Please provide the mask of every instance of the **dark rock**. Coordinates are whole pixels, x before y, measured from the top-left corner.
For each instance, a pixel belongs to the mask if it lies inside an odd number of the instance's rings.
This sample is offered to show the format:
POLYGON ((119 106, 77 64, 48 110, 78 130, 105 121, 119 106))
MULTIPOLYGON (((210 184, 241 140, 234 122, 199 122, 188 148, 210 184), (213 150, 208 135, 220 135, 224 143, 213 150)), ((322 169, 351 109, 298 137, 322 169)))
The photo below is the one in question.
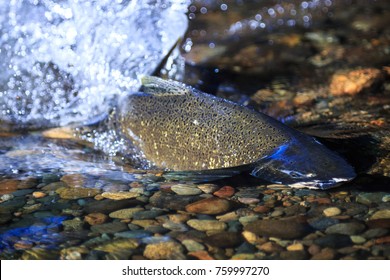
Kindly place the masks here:
POLYGON ((134 199, 129 199, 114 201, 107 199, 103 199, 105 200, 91 202, 84 207, 84 211, 87 213, 99 213, 108 214, 117 210, 125 208, 128 208, 143 204, 143 203, 138 200, 134 199))
POLYGON ((374 228, 367 230, 362 236, 367 239, 371 239, 379 237, 384 236, 389 232, 389 230, 384 228, 374 228))
POLYGON ((174 210, 185 210, 186 205, 187 205, 193 202, 197 199, 198 199, 198 196, 194 196, 178 195, 159 191, 155 193, 151 198, 150 196, 150 204, 155 207, 160 208, 164 208, 174 210))
POLYGON ((334 225, 339 223, 339 220, 332 218, 325 218, 319 217, 321 218, 317 218, 309 219, 308 222, 312 227, 318 230, 324 230, 330 226, 334 225))
POLYGON ((247 242, 243 242, 242 244, 235 249, 238 254, 244 253, 245 254, 252 254, 258 251, 258 249, 254 246, 251 244, 247 242))
POLYGON ((365 192, 361 192, 363 193, 359 193, 356 198, 356 202, 369 206, 374 203, 376 204, 381 203, 384 196, 388 195, 388 193, 384 192, 375 192, 371 193, 365 192))
POLYGON ((364 231, 365 227, 365 225, 361 223, 355 222, 351 222, 347 223, 341 223, 333 225, 327 228, 325 232, 328 234, 341 234, 352 235, 356 235, 364 231))
POLYGON ((153 219, 159 216, 164 214, 165 212, 161 210, 147 210, 149 211, 145 211, 135 212, 133 215, 133 219, 137 220, 152 219, 153 219))
POLYGON ((329 234, 314 240, 314 243, 322 247, 338 248, 345 247, 353 245, 353 243, 348 235, 338 234, 329 234))
POLYGON ((371 220, 365 223, 371 228, 383 228, 390 229, 390 219, 378 219, 374 220, 371 220))
POLYGON ((280 253, 280 258, 284 260, 303 260, 308 259, 309 256, 307 252, 305 251, 284 251, 280 253))
POLYGON ((284 219, 278 220, 259 220, 251 222, 244 227, 244 231, 245 230, 249 231, 261 236, 267 236, 276 237, 284 239, 293 239, 302 237, 312 231, 312 228, 304 221, 299 218, 295 217, 293 218, 284 219))
POLYGON ((315 255, 310 259, 315 260, 332 260, 336 258, 337 254, 337 253, 334 249, 330 248, 324 248, 317 254, 315 255))
POLYGON ((368 207, 364 205, 356 203, 349 203, 348 207, 346 207, 345 215, 353 216, 361 214, 366 214, 368 211, 368 207))
POLYGON ((298 204, 296 204, 289 207, 284 208, 284 212, 286 216, 294 216, 300 214, 305 214, 307 210, 306 207, 303 206, 298 204))
POLYGON ((209 236, 204 239, 204 242, 212 246, 220 248, 232 248, 236 247, 241 244, 244 240, 241 234, 236 232, 222 232, 209 236))
POLYGON ((128 228, 126 224, 125 223, 117 222, 111 222, 113 223, 108 223, 95 225, 91 226, 91 231, 94 232, 102 234, 105 233, 115 233, 123 231, 126 231, 128 228))

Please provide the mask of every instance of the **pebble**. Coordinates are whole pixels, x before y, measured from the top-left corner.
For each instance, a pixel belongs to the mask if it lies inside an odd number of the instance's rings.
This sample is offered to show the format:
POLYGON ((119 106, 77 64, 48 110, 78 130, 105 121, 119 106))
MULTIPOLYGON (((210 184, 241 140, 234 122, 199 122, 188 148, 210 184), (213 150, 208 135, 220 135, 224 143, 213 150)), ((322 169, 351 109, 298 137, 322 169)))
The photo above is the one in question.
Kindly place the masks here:
POLYGON ((190 204, 185 207, 186 211, 192 213, 202 214, 215 215, 225 213, 229 211, 231 207, 231 206, 229 201, 224 199, 213 197, 209 198, 207 198, 190 204))
POLYGON ((12 200, 15 196, 12 194, 3 194, 2 196, 1 194, 0 200, 1 200, 0 202, 4 202, 10 200, 12 200))
POLYGON ((156 260, 178 260, 185 259, 185 255, 183 253, 183 247, 182 245, 175 242, 169 241, 170 242, 165 242, 150 244, 147 245, 143 253, 143 254, 147 259, 156 260))
POLYGON ((60 188, 64 188, 67 187, 65 183, 61 182, 52 182, 54 183, 50 183, 46 185, 41 188, 44 191, 55 191, 60 188))
POLYGON ((165 212, 162 210, 148 210, 146 211, 141 211, 133 213, 133 219, 137 220, 152 219, 153 219, 159 216, 164 214, 165 212))
POLYGON ((241 234, 237 232, 221 232, 214 234, 207 237, 204 240, 205 243, 215 247, 222 248, 233 248, 239 246, 244 240, 241 234))
POLYGON ((111 218, 122 219, 129 219, 133 218, 134 213, 145 210, 143 209, 145 208, 138 207, 134 207, 136 208, 132 208, 122 209, 109 213, 109 217, 111 218))
POLYGON ((378 204, 382 202, 383 197, 384 197, 389 194, 388 193, 382 192, 374 192, 370 193, 366 192, 361 192, 363 193, 359 193, 356 198, 356 202, 369 206, 374 203, 378 204))
POLYGON ((33 192, 32 195, 33 197, 38 199, 41 198, 45 197, 47 194, 43 192, 37 191, 33 192))
POLYGON ((185 239, 187 240, 183 240, 182 243, 189 252, 203 251, 205 249, 204 245, 200 243, 190 239, 185 239))
POLYGON ((7 194, 9 194, 17 190, 19 188, 17 188, 20 181, 19 180, 8 179, 0 181, 0 195, 7 194))
POLYGON ((273 217, 279 217, 283 215, 284 213, 284 211, 280 209, 276 209, 278 210, 273 211, 270 216, 273 217))
POLYGON ((365 225, 361 223, 357 222, 351 222, 347 223, 341 223, 333 225, 327 228, 325 231, 326 234, 337 234, 354 235, 358 234, 364 231, 365 227, 365 225))
POLYGON ((222 198, 227 198, 231 197, 235 193, 235 189, 233 187, 229 186, 224 186, 217 191, 213 193, 216 196, 222 198))
POLYGON ((294 244, 287 246, 287 250, 290 251, 299 251, 304 250, 304 248, 303 244, 299 243, 294 243, 294 244))
POLYGON ((130 231, 125 231, 119 232, 114 234, 114 236, 120 238, 124 238, 129 239, 127 238, 134 239, 139 239, 146 238, 152 236, 152 232, 145 230, 132 230, 130 231))
POLYGON ((258 246, 258 247, 260 250, 265 252, 268 253, 282 252, 284 249, 283 247, 274 242, 267 242, 258 246))
POLYGON ((382 219, 390 219, 390 209, 382 209, 384 210, 380 210, 374 213, 370 218, 371 220, 382 219))
POLYGON ((210 194, 216 191, 220 188, 218 185, 212 184, 203 184, 196 186, 203 192, 207 194, 210 194))
POLYGON ((56 194, 57 192, 61 198, 66 199, 72 200, 75 199, 90 197, 94 197, 96 195, 100 193, 100 191, 96 189, 88 188, 83 188, 79 187, 75 188, 74 187, 70 188, 64 187, 56 190, 56 194))
POLYGON ((335 250, 331 248, 324 248, 318 253, 314 255, 311 259, 314 260, 331 260, 335 259, 336 255, 337 254, 335 250))
POLYGON ((102 213, 89 213, 91 214, 87 214, 84 219, 89 225, 96 225, 105 223, 108 219, 108 216, 102 213))
POLYGON ((350 237, 353 243, 358 244, 362 244, 366 242, 366 240, 363 236, 357 235, 354 235, 350 236, 350 237))
POLYGON ((214 220, 206 220, 192 219, 186 222, 191 227, 197 230, 202 231, 221 231, 225 230, 227 226, 226 223, 214 220))
POLYGON ((150 219, 148 220, 134 220, 133 219, 132 224, 134 224, 146 229, 153 226, 159 226, 159 225, 158 221, 150 219))
POLYGON ((115 239, 117 240, 112 240, 104 244, 95 247, 94 250, 104 251, 105 252, 110 253, 114 253, 120 251, 124 251, 136 249, 139 245, 138 241, 134 239, 115 239))
POLYGON ((272 209, 264 205, 260 205, 258 206, 257 206, 252 210, 257 213, 263 213, 261 214, 267 213, 272 209))
POLYGON ((213 260, 215 259, 211 256, 210 255, 207 251, 196 251, 194 252, 189 252, 188 255, 192 257, 194 257, 200 260, 213 260))
POLYGON ((66 220, 62 222, 63 227, 64 225, 64 230, 67 231, 79 231, 83 229, 84 222, 78 217, 71 220, 66 220))
POLYGON ((149 200, 149 203, 153 206, 157 208, 175 210, 185 210, 185 206, 186 206, 191 203, 194 202, 197 197, 192 195, 190 196, 178 195, 166 192, 158 191, 151 196, 149 200))
POLYGON ((135 198, 139 196, 141 194, 134 192, 103 192, 101 195, 102 197, 113 200, 121 200, 135 198))
POLYGON ((60 180, 66 184, 68 186, 74 188, 80 188, 84 186, 87 179, 84 175, 80 174, 67 174, 63 176, 62 176, 60 180))
POLYGON ((312 218, 314 219, 309 219, 308 222, 312 227, 318 230, 324 230, 329 227, 331 226, 339 223, 339 220, 332 218, 312 218))
POLYGON ((238 216, 236 212, 231 212, 218 216, 216 216, 216 219, 220 221, 225 222, 235 220, 239 219, 238 218, 238 216))
POLYGON ((169 221, 162 224, 163 227, 172 231, 184 232, 188 231, 188 227, 185 224, 181 223, 177 223, 170 221, 169 221))
POLYGON ((263 239, 259 237, 254 233, 249 231, 244 231, 243 230, 242 235, 246 241, 250 244, 257 245, 263 242, 263 239))
POLYGON ((114 202, 108 199, 102 199, 104 200, 97 201, 93 201, 89 202, 84 208, 85 213, 99 213, 108 214, 117 210, 125 208, 135 207, 140 205, 142 203, 137 200, 132 199, 124 200, 119 200, 114 202))
POLYGON ((329 87, 330 93, 334 96, 351 95, 355 95, 360 93, 370 88, 382 78, 382 74, 380 70, 373 68, 367 68, 363 69, 359 69, 350 71, 351 72, 334 74, 329 87))
POLYGON ((99 224, 91 226, 91 231, 94 232, 101 234, 105 234, 104 233, 108 234, 112 234, 128 230, 128 228, 126 224, 125 223, 117 222, 111 222, 113 223, 109 223, 99 224))
POLYGON ((182 184, 178 184, 173 186, 172 185, 171 190, 174 192, 179 195, 197 195, 202 193, 202 189, 201 191, 196 185, 182 184))
POLYGON ((374 229, 369 229, 361 235, 367 239, 371 239, 379 237, 386 235, 389 231, 389 230, 382 228, 372 228, 374 229))
POLYGON ((339 208, 335 207, 331 207, 324 209, 323 212, 326 217, 330 217, 339 215, 341 214, 341 210, 339 208))
POLYGON ((244 227, 245 230, 252 232, 260 236, 269 236, 276 237, 284 239, 294 239, 302 237, 309 233, 311 230, 310 226, 307 223, 299 221, 299 219, 295 218, 287 218, 289 219, 277 220, 260 220, 252 222, 248 224, 244 227))
POLYGON ((42 248, 32 248, 32 249, 24 251, 21 257, 22 260, 55 260, 59 258, 60 254, 57 250, 49 250, 42 248))
POLYGON ((350 237, 348 235, 340 234, 328 234, 324 236, 314 240, 314 243, 322 247, 338 248, 350 246, 353 244, 350 237))

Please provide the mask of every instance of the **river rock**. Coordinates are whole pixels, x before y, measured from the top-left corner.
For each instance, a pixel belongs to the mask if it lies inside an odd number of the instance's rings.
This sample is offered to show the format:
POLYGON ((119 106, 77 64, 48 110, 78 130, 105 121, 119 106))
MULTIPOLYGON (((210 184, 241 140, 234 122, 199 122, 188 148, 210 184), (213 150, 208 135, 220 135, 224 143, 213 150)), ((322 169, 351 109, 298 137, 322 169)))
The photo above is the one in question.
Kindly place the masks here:
POLYGON ((113 200, 121 200, 135 198, 139 196, 140 194, 133 192, 103 192, 101 195, 102 197, 113 200))
POLYGON ((143 203, 139 201, 134 199, 120 200, 113 202, 112 200, 104 199, 102 200, 89 202, 86 206, 85 204, 84 211, 87 213, 99 213, 108 214, 115 211, 120 209, 139 206, 139 205, 143 203))
POLYGON ((0 181, 0 195, 7 194, 9 194, 17 190, 19 188, 17 188, 20 181, 18 180, 9 179, 5 179, 5 180, 0 181))
POLYGON ((372 215, 370 219, 372 220, 381 219, 390 219, 390 209, 383 209, 381 210, 380 210, 376 212, 372 215))
POLYGON ((87 215, 86 215, 84 219, 89 225, 93 225, 102 224, 106 222, 108 220, 108 216, 102 213, 91 213, 87 215))
POLYGON ((335 259, 337 253, 334 249, 330 248, 325 248, 311 258, 313 260, 331 260, 335 259))
POLYGON ((151 205, 157 208, 175 210, 185 210, 186 205, 187 205, 195 201, 198 197, 199 196, 189 195, 191 196, 180 195, 159 191, 152 196, 151 196, 149 201, 151 205))
POLYGON ((229 211, 231 207, 230 202, 227 200, 214 197, 210 197, 212 198, 208 198, 198 201, 194 202, 186 206, 185 208, 187 212, 201 214, 215 215, 225 213, 229 211))
POLYGON ((204 242, 214 247, 221 248, 234 248, 241 244, 244 240, 241 234, 237 232, 221 232, 209 236, 204 239, 204 242))
POLYGON ((365 227, 365 225, 361 223, 355 222, 351 222, 347 223, 341 223, 333 225, 327 228, 325 231, 326 234, 339 234, 352 235, 356 235, 364 231, 365 227))
POLYGON ((247 231, 253 232, 260 236, 270 236, 285 239, 294 239, 302 237, 309 233, 312 229, 307 223, 296 218, 287 218, 289 219, 271 220, 260 220, 254 221, 246 225, 244 228, 247 231))
POLYGON ((365 192, 361 192, 363 193, 359 193, 356 198, 356 202, 369 206, 374 203, 378 204, 382 202, 383 197, 387 195, 389 193, 381 192, 371 192, 373 193, 365 192))
POLYGON ((224 186, 217 191, 213 193, 216 196, 222 198, 228 198, 232 196, 235 192, 235 189, 233 187, 229 186, 224 186))
POLYGON ((134 239, 116 239, 111 241, 110 241, 95 247, 94 250, 105 251, 103 252, 111 253, 115 253, 119 251, 123 251, 132 250, 136 249, 139 245, 138 241, 134 239))
POLYGON ((312 218, 314 219, 309 219, 308 222, 312 227, 318 230, 324 230, 329 227, 331 226, 339 223, 339 220, 332 218, 312 218))
POLYGON ((350 246, 353 244, 350 237, 348 235, 340 234, 328 234, 324 236, 314 240, 314 243, 322 247, 338 248, 350 246))
POLYGON ((171 190, 174 192, 179 195, 197 195, 202 193, 202 189, 201 191, 196 185, 182 184, 178 184, 173 186, 172 185, 171 190))
POLYGON ((226 229, 227 225, 224 223, 219 221, 213 220, 206 220, 192 219, 186 222, 191 227, 197 230, 202 231, 213 231, 217 232, 218 231, 222 231, 226 229))
POLYGON ((56 190, 56 194, 57 192, 61 198, 70 200, 75 199, 90 197, 94 197, 96 195, 100 193, 100 191, 96 189, 90 188, 83 188, 79 187, 75 188, 74 187, 70 188, 64 187, 65 188, 60 188, 56 190))
POLYGON ((113 222, 111 223, 107 223, 95 225, 91 226, 91 231, 94 232, 101 234, 113 234, 119 232, 128 230, 128 228, 126 224, 125 223, 117 222, 113 222))
POLYGON ((326 217, 330 217, 339 215, 341 214, 341 210, 339 208, 335 207, 331 207, 324 209, 323 212, 326 217))
POLYGON ((149 210, 145 211, 139 211, 134 213, 133 215, 133 219, 138 220, 154 219, 155 218, 159 216, 164 214, 165 212, 161 210, 149 210))
POLYGON ((68 186, 74 188, 80 188, 85 186, 85 183, 87 179, 84 175, 80 174, 67 174, 63 176, 62 176, 60 180, 66 184, 68 186))
POLYGON ((121 209, 110 213, 109 216, 110 218, 123 219, 129 219, 133 218, 134 213, 145 210, 143 209, 145 208, 138 207, 133 208, 121 209))
POLYGON ((183 253, 183 247, 182 245, 172 241, 168 241, 170 242, 165 242, 150 244, 147 245, 143 253, 143 254, 147 259, 156 260, 178 260, 185 259, 185 255, 183 253))
POLYGON ((66 220, 62 222, 63 227, 64 225, 64 230, 67 231, 79 231, 83 228, 84 222, 78 217, 71 220, 66 220))
POLYGON ((196 186, 203 192, 207 194, 210 194, 218 190, 219 188, 219 186, 214 184, 203 184, 196 186))
POLYGON ((185 239, 187 240, 183 240, 182 243, 189 252, 203 251, 205 249, 204 245, 200 243, 190 239, 185 239))

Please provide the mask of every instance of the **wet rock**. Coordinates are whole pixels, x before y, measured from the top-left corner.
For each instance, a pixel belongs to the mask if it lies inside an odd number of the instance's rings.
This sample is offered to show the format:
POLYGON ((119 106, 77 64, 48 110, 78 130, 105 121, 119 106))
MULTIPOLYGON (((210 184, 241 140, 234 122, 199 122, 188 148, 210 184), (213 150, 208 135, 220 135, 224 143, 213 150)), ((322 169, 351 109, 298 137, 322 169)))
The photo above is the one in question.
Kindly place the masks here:
POLYGON ((350 246, 353 244, 350 237, 348 235, 340 234, 329 234, 314 240, 314 243, 322 247, 338 248, 350 246))
POLYGON ((33 197, 38 199, 41 198, 45 197, 47 194, 43 192, 37 191, 33 192, 32 195, 33 197))
POLYGON ((48 184, 43 187, 42 188, 43 191, 56 191, 58 189, 67 187, 65 183, 61 182, 55 182, 48 184))
POLYGON ((355 70, 345 73, 340 73, 333 75, 331 83, 329 87, 330 93, 335 96, 348 95, 355 95, 369 89, 379 81, 382 79, 382 74, 380 70, 373 68, 368 68, 362 69, 355 70))
POLYGON ((157 226, 160 224, 155 220, 133 220, 132 223, 133 224, 137 225, 143 228, 148 229, 148 228, 153 226, 157 226))
POLYGON ((179 195, 197 195, 202 193, 202 192, 196 185, 182 184, 178 184, 173 186, 172 185, 171 190, 174 192, 179 195))
POLYGON ((360 214, 364 214, 368 212, 368 207, 366 205, 355 203, 349 203, 349 204, 346 209, 345 214, 351 216, 359 215, 360 214))
POLYGON ((63 227, 64 225, 64 230, 67 231, 79 231, 83 229, 84 222, 78 217, 71 220, 66 220, 62 222, 63 227))
POLYGON ((370 218, 371 220, 382 219, 390 219, 390 209, 382 209, 384 210, 380 210, 374 213, 370 218))
POLYGON ((284 249, 283 247, 278 244, 274 242, 268 242, 264 243, 257 247, 262 251, 268 253, 278 253, 283 251, 284 249))
POLYGON ((175 242, 165 242, 152 244, 148 244, 145 249, 143 253, 143 254, 147 259, 156 260, 178 260, 185 259, 185 255, 183 253, 183 247, 182 245, 175 242))
POLYGON ((0 181, 0 195, 7 194, 9 194, 17 190, 19 188, 17 188, 20 181, 18 180, 9 179, 5 179, 5 180, 0 181))
POLYGON ((231 260, 252 260, 257 259, 256 255, 252 254, 242 253, 238 253, 240 254, 236 254, 231 257, 231 260))
POLYGON ((200 243, 190 239, 185 239, 187 240, 183 240, 182 243, 189 252, 203 251, 205 249, 204 245, 200 243))
POLYGON ((112 201, 107 199, 103 199, 105 200, 89 202, 84 208, 85 213, 99 213, 108 214, 117 210, 130 207, 134 207, 138 206, 143 203, 140 202, 140 201, 133 199, 115 201, 115 202, 112 201))
POLYGON ((311 255, 315 255, 319 253, 321 251, 321 247, 315 244, 311 244, 308 249, 308 251, 311 255))
POLYGON ((89 225, 96 225, 105 223, 108 219, 108 216, 102 213, 91 213, 87 215, 86 215, 84 219, 89 225))
POLYGON ((129 219, 133 218, 134 213, 145 210, 143 209, 145 208, 138 207, 133 208, 121 209, 110 213, 109 216, 110 218, 123 219, 129 219))
POLYGON ((334 249, 330 248, 325 248, 311 258, 313 260, 331 260, 335 259, 337 253, 334 249))
POLYGON ((228 200, 212 197, 211 198, 207 198, 190 204, 185 207, 186 211, 192 213, 202 214, 215 215, 225 213, 229 211, 231 207, 230 203, 228 200))
POLYGON ((60 188, 56 190, 56 194, 57 192, 61 198, 66 199, 72 200, 75 199, 90 197, 94 197, 96 195, 100 193, 100 191, 96 189, 86 188, 76 187, 78 188, 67 188, 63 187, 65 188, 60 188))
POLYGON ((164 214, 165 212, 161 210, 146 210, 148 211, 143 211, 135 212, 133 215, 133 219, 138 220, 153 219, 159 216, 164 214))
POLYGON ((188 227, 185 224, 181 223, 177 223, 170 221, 169 221, 162 224, 163 227, 172 231, 175 231, 184 232, 188 231, 188 227))
POLYGON ((253 204, 257 204, 260 200, 257 198, 244 197, 240 197, 239 196, 238 201, 244 204, 249 204, 247 205, 253 204))
POLYGON ((236 212, 230 212, 225 214, 224 214, 216 217, 217 220, 224 222, 235 220, 239 219, 238 218, 238 214, 237 216, 236 212))
POLYGON ((103 192, 101 195, 102 197, 113 200, 121 200, 135 198, 139 196, 140 194, 133 192, 103 192))
POLYGON ((332 218, 312 218, 314 219, 309 219, 308 222, 312 227, 318 230, 324 230, 329 227, 331 226, 339 223, 339 220, 332 218))
POLYGON ((85 186, 85 183, 87 179, 84 175, 80 174, 67 174, 63 176, 62 176, 60 180, 66 184, 68 186, 74 188, 80 188, 85 186))
POLYGON ((10 212, 6 211, 2 211, 2 209, 0 209, 0 225, 5 224, 11 220, 13 216, 12 215, 10 212))
POLYGON ((300 220, 299 218, 287 218, 289 219, 273 220, 260 220, 252 222, 248 224, 244 227, 245 230, 252 232, 260 236, 269 236, 276 237, 284 239, 293 239, 303 237, 311 231, 311 227, 305 222, 300 220))
POLYGON ((153 235, 153 233, 147 230, 132 230, 130 231, 125 231, 114 233, 114 236, 119 238, 134 239, 140 239, 149 237, 153 235))
POLYGON ((197 196, 187 196, 181 195, 179 196, 175 194, 167 193, 166 193, 159 191, 160 192, 156 192, 152 197, 151 196, 149 201, 152 206, 163 209, 178 210, 185 210, 185 206, 193 202, 197 199, 197 196))
POLYGON ((341 214, 341 210, 339 208, 335 207, 331 207, 324 209, 323 212, 326 217, 330 217, 339 215, 341 214))
POLYGON ((260 205, 258 206, 257 206, 252 210, 257 213, 263 213, 261 214, 267 213, 272 209, 264 205, 260 205))
POLYGON ((304 250, 304 248, 303 244, 299 243, 294 243, 294 244, 287 246, 287 250, 290 251, 299 251, 304 250))
POLYGON ((377 219, 373 220, 369 220, 368 222, 365 223, 371 228, 383 228, 390 229, 390 219, 377 219))
POLYGON ((110 234, 128 230, 128 228, 126 224, 125 223, 117 222, 113 222, 111 223, 107 223, 95 225, 91 226, 91 231, 97 233, 102 234, 107 233, 105 234, 110 234))
POLYGON ((210 255, 207 251, 197 251, 193 252, 189 252, 188 255, 189 256, 197 258, 195 259, 204 260, 213 260, 215 259, 211 256, 210 255))
POLYGON ((192 219, 186 222, 191 227, 197 230, 202 231, 213 231, 217 232, 218 231, 222 231, 226 229, 227 225, 224 223, 219 221, 213 220, 206 220, 192 219))
POLYGON ((384 192, 375 192, 371 193, 365 192, 361 192, 363 193, 359 193, 356 198, 356 202, 369 206, 374 203, 378 204, 381 203, 384 196, 388 194, 384 192))
POLYGON ((363 237, 359 235, 354 235, 350 236, 350 237, 353 243, 358 244, 362 244, 366 242, 366 239, 363 237))
POLYGON ((60 253, 56 250, 49 250, 41 248, 32 248, 34 249, 24 251, 21 258, 23 259, 21 260, 54 260, 59 259, 60 253))
POLYGON ((220 248, 234 248, 241 244, 244 241, 241 234, 237 232, 220 232, 207 237, 204 240, 204 242, 212 246, 220 248))
POLYGON ((365 227, 365 225, 361 223, 355 222, 351 222, 347 223, 341 223, 333 225, 327 228, 325 231, 326 234, 337 234, 354 235, 358 234, 364 231, 365 227))
POLYGON ((213 193, 216 196, 222 198, 227 198, 231 197, 235 193, 235 189, 233 187, 229 186, 224 186, 217 191, 213 193))
POLYGON ((372 228, 374 229, 370 229, 363 233, 362 236, 368 239, 371 239, 379 237, 386 235, 389 231, 388 229, 382 228, 372 228))
POLYGON ((105 251, 103 252, 112 253, 117 253, 121 251, 125 251, 132 250, 136 249, 139 245, 138 241, 134 239, 116 239, 100 245, 94 248, 94 250, 105 251))
POLYGON ((83 259, 83 256, 89 253, 89 250, 87 248, 83 247, 69 247, 71 248, 66 248, 61 250, 60 253, 60 259, 65 260, 79 260, 83 259))
POLYGON ((203 184, 196 186, 203 192, 207 194, 210 194, 218 190, 219 188, 219 186, 214 184, 203 184))

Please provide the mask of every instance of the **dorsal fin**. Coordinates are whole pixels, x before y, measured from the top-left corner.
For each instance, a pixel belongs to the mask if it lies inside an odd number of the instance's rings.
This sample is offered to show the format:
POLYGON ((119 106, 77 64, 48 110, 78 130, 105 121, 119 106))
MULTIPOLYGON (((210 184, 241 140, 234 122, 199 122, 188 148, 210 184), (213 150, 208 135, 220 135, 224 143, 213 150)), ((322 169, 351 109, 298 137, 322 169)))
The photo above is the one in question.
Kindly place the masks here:
POLYGON ((166 80, 153 76, 142 76, 141 80, 143 87, 143 91, 150 94, 162 96, 179 95, 186 95, 191 93, 191 88, 179 82, 171 80, 166 80))

